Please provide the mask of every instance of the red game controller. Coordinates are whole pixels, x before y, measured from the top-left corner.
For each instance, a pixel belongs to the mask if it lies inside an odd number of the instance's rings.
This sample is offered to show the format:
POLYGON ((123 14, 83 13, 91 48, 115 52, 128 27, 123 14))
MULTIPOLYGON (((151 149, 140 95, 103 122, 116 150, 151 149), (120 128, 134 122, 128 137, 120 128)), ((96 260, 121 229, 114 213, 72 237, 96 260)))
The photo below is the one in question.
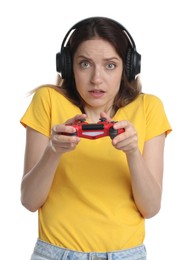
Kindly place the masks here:
POLYGON ((77 132, 73 133, 62 133, 65 135, 74 136, 72 135, 89 139, 97 139, 103 137, 108 136, 112 139, 116 136, 124 132, 125 131, 122 127, 122 129, 114 129, 113 126, 116 122, 117 121, 112 121, 110 122, 105 119, 107 118, 100 118, 99 122, 96 124, 92 123, 88 124, 89 123, 85 122, 85 119, 80 119, 72 124, 67 124, 65 125, 69 125, 75 128, 77 132))

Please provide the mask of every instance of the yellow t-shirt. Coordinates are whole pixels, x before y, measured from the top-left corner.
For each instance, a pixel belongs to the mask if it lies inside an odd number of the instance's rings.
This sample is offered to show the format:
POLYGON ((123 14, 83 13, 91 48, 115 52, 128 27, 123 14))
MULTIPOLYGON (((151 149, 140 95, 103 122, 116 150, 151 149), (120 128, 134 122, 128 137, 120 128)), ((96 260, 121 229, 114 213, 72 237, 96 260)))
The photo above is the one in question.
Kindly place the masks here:
MULTIPOLYGON (((81 138, 80 142, 74 151, 67 153, 62 156, 58 165, 50 192, 46 202, 39 210, 39 238, 55 245, 79 251, 88 252, 93 251, 102 252, 107 251, 120 250, 136 246, 142 244, 144 240, 145 232, 144 220, 137 208, 134 202, 131 187, 130 175, 125 154, 112 146, 110 137, 106 137, 93 140, 81 138)), ((30 105, 21 120, 21 124, 29 126, 49 137, 52 126, 62 123, 76 115, 81 113, 80 109, 69 101, 60 93, 54 89, 49 87, 42 87, 34 95, 30 105)), ((142 152, 145 141, 150 139, 165 132, 168 134, 171 130, 169 123, 164 110, 163 105, 159 98, 155 96, 146 94, 140 94, 133 102, 118 110, 113 119, 114 121, 126 120, 130 121, 135 127, 138 134, 140 151, 142 152)))

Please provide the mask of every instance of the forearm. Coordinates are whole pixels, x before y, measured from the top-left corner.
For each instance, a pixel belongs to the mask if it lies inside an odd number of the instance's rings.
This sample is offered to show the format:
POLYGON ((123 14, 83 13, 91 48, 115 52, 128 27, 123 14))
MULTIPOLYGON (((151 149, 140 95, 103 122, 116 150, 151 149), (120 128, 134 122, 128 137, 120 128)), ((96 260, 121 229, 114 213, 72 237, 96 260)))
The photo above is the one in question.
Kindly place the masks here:
POLYGON ((22 180, 21 187, 21 201, 24 206, 31 211, 35 211, 43 205, 46 200, 52 184, 57 166, 60 158, 60 154, 53 152, 51 148, 48 145, 39 161, 29 172, 25 174, 22 180))
POLYGON ((137 152, 127 155, 127 157, 128 163, 131 175, 132 189, 135 202, 137 207, 140 212, 145 218, 149 218, 155 215, 160 209, 161 202, 162 186, 156 179, 153 174, 149 170, 139 150, 135 151, 137 152))

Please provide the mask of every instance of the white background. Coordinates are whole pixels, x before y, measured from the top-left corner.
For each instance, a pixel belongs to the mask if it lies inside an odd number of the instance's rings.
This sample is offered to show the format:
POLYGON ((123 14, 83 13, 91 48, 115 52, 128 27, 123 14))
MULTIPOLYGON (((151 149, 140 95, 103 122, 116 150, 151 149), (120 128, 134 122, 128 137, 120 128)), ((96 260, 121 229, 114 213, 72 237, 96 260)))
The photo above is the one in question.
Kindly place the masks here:
POLYGON ((25 137, 25 129, 20 125, 19 121, 30 101, 30 97, 25 97, 28 91, 44 83, 54 83, 56 77, 55 56, 59 50, 65 34, 71 26, 80 20, 92 16, 107 16, 116 20, 123 24, 134 38, 138 52, 142 54, 142 69, 141 74, 144 92, 155 94, 162 99, 173 130, 166 140, 164 182, 162 208, 159 214, 153 218, 146 221, 146 237, 145 242, 148 253, 148 260, 167 260, 190 259, 189 247, 190 248, 191 221, 190 200, 191 196, 190 181, 190 157, 191 137, 190 115, 191 109, 190 94, 190 72, 191 44, 190 29, 191 19, 189 1, 163 0, 158 1, 152 0, 115 1, 107 0, 85 1, 37 0, 5 0, 0 2, 0 82, 1 86, 0 117, 1 122, 0 133, 1 166, 0 183, 0 230, 1 256, 6 254, 3 259, 11 259, 26 260, 30 258, 37 236, 37 213, 31 213, 22 207, 20 203, 20 182, 22 177, 25 137))

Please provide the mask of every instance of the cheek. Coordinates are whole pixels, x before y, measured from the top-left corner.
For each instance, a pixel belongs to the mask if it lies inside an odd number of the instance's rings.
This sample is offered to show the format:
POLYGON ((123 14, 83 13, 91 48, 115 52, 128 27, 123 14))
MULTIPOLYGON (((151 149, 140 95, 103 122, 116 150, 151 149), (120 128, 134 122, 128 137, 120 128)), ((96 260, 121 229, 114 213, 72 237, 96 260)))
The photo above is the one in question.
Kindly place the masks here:
POLYGON ((75 82, 77 91, 81 94, 82 92, 83 94, 84 86, 85 85, 83 79, 82 81, 81 77, 75 76, 75 82))
POLYGON ((80 72, 76 71, 76 73, 74 70, 74 76, 76 84, 78 83, 79 84, 83 84, 83 83, 88 81, 88 74, 86 73, 87 74, 80 72))
POLYGON ((119 93, 118 92, 120 88, 121 82, 121 77, 117 78, 114 78, 112 82, 112 88, 113 92, 119 93))
POLYGON ((80 80, 77 76, 77 78, 75 78, 76 89, 77 91, 80 95, 81 96, 83 97, 85 92, 85 86, 84 88, 85 84, 81 81, 81 78, 80 80))
POLYGON ((89 81, 90 81, 89 77, 87 73, 86 74, 84 73, 76 73, 74 77, 75 78, 75 82, 77 91, 81 94, 85 92, 89 85, 89 81))

